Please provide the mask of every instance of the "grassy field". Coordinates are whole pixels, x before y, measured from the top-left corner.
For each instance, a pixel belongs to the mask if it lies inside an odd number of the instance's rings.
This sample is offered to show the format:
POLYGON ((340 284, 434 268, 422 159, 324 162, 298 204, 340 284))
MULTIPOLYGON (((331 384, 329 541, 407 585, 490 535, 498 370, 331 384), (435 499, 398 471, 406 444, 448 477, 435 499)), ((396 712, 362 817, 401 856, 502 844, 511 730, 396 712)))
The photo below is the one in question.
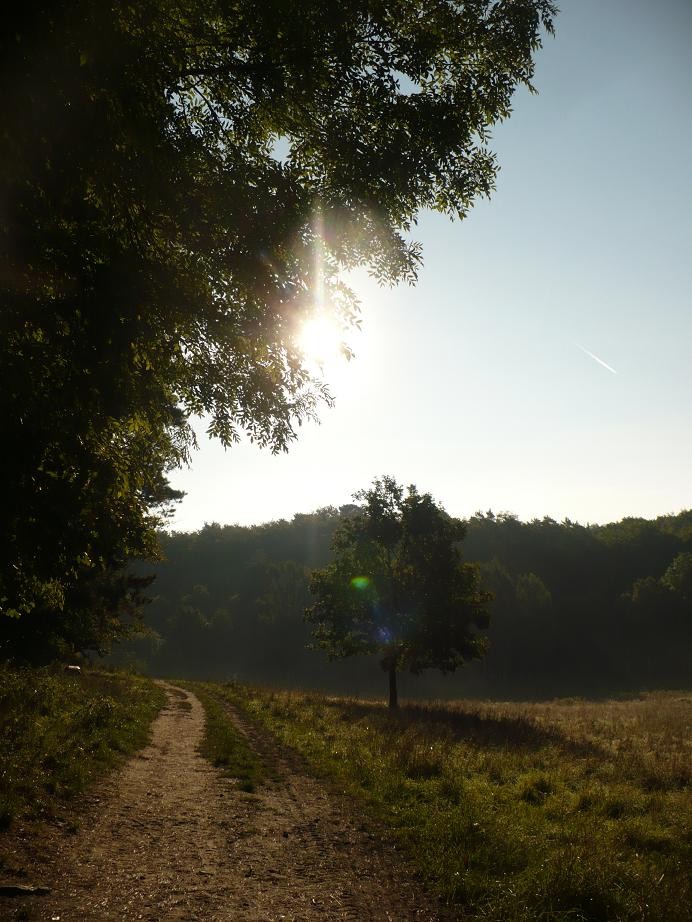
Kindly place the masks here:
POLYGON ((149 680, 133 675, 86 670, 75 676, 56 668, 18 669, 0 668, 0 829, 5 828, 18 816, 36 819, 49 817, 59 810, 63 802, 81 791, 91 782, 125 756, 143 746, 147 741, 151 722, 164 702, 166 694, 149 680))
POLYGON ((689 870, 692 865, 689 788, 692 696, 681 693, 652 694, 633 700, 594 703, 576 700, 539 704, 497 704, 469 702, 406 705, 394 714, 373 702, 222 686, 223 693, 303 755, 318 773, 331 777, 365 804, 397 847, 407 850, 431 885, 460 907, 465 917, 502 922, 687 922, 692 916, 689 870))

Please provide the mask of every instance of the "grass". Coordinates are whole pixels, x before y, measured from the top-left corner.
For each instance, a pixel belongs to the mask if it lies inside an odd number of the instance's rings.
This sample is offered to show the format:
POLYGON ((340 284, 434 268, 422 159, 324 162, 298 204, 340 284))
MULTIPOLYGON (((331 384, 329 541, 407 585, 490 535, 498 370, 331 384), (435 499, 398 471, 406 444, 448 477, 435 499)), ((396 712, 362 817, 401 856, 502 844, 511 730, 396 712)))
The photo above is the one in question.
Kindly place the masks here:
POLYGON ((17 816, 32 819, 50 818, 60 810, 61 804, 80 792, 108 769, 147 742, 151 723, 165 700, 165 694, 149 680, 133 675, 86 669, 79 675, 64 673, 60 667, 37 669, 13 669, 0 666, 0 829, 8 827, 17 816))
POLYGON ((223 769, 227 777, 236 779, 238 788, 247 792, 254 792, 265 779, 265 772, 262 762, 249 746, 244 736, 236 729, 228 712, 220 698, 218 689, 206 683, 185 683, 198 696, 204 707, 206 716, 205 733, 200 749, 201 754, 215 766, 223 769))
POLYGON ((629 701, 601 702, 566 701, 547 704, 496 704, 467 702, 404 706, 394 715, 376 703, 315 695, 234 688, 229 693, 241 697, 248 713, 305 756, 316 772, 332 778, 362 801, 398 847, 406 849, 433 887, 471 918, 499 922, 684 922, 692 917, 689 871, 692 862, 689 789, 691 696, 661 693, 629 701))

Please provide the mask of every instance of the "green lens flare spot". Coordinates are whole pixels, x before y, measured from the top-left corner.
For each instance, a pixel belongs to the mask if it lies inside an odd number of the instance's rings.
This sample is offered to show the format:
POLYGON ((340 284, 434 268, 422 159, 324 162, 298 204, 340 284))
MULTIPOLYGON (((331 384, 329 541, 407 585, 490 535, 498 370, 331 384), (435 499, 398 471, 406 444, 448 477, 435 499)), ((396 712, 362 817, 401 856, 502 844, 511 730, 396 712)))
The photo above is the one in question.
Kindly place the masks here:
POLYGON ((370 579, 365 576, 359 576, 352 578, 351 583, 352 587, 359 590, 363 590, 367 588, 370 584, 370 579))

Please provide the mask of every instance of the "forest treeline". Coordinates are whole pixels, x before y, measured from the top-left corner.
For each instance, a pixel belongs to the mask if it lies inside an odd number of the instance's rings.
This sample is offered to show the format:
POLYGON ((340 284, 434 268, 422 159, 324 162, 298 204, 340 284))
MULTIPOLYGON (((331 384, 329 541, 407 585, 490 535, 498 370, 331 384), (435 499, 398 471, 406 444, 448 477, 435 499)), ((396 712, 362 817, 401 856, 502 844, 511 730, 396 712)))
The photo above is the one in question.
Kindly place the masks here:
MULTIPOLYGON (((480 564, 483 586, 493 592, 488 656, 447 677, 431 672, 418 676, 401 676, 404 695, 512 697, 609 694, 654 688, 689 686, 692 631, 692 510, 651 520, 629 518, 607 525, 586 525, 547 518, 523 523, 511 514, 477 513, 466 522, 463 557, 480 564)), ((310 627, 304 621, 304 610, 310 603, 309 572, 330 562, 332 537, 342 517, 352 515, 357 507, 343 506, 253 527, 207 525, 198 532, 161 535, 166 560, 158 564, 145 621, 149 632, 122 646, 116 657, 153 673, 195 678, 225 678, 361 694, 381 691, 382 676, 378 661, 358 658, 330 663, 323 651, 310 648, 310 627)))

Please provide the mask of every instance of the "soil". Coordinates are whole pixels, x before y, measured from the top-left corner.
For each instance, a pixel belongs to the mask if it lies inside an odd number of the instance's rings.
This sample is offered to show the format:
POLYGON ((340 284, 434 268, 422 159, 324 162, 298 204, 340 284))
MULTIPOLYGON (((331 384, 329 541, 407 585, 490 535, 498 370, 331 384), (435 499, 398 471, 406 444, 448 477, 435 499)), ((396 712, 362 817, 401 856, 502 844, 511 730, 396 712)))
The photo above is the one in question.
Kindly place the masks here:
POLYGON ((262 922, 266 920, 438 920, 449 918, 431 896, 426 895, 411 868, 346 797, 309 775, 299 759, 229 706, 229 714, 263 760, 272 779, 251 794, 239 790, 236 783, 201 757, 197 749, 204 731, 204 711, 193 693, 164 683, 169 700, 154 723, 152 743, 88 795, 80 806, 79 824, 15 829, 15 877, 1 882, 15 886, 16 896, 0 896, 0 920, 83 920, 185 920, 189 922, 262 922), (21 886, 47 888, 49 892, 21 893, 21 886))

